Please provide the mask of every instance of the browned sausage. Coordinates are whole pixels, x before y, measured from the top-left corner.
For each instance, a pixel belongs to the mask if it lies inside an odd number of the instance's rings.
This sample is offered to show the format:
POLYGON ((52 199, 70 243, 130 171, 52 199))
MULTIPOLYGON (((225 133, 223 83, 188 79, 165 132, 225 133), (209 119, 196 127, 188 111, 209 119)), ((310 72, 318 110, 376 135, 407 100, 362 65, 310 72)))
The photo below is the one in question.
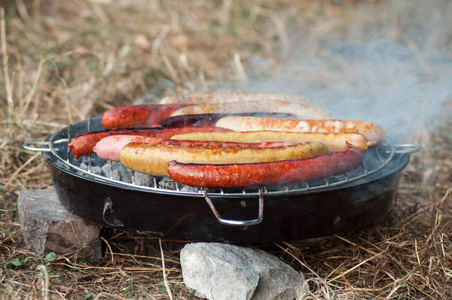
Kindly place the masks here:
POLYGON ((341 151, 349 144, 358 148, 364 152, 367 152, 367 140, 361 133, 325 133, 303 132, 270 131, 253 131, 241 132, 230 131, 226 132, 196 132, 177 135, 174 136, 170 139, 187 140, 222 141, 255 143, 262 142, 272 142, 283 141, 295 143, 299 143, 309 141, 315 141, 323 143, 330 152, 335 151, 341 151))
POLYGON ((210 127, 186 127, 182 128, 171 128, 167 129, 161 128, 147 128, 125 129, 108 130, 84 133, 73 138, 68 146, 72 151, 76 159, 78 159, 82 156, 92 154, 95 146, 100 140, 108 136, 115 135, 135 135, 156 137, 163 138, 168 138, 168 139, 174 135, 192 132, 202 132, 225 131, 229 131, 229 130, 220 128, 210 127))
POLYGON ((94 148, 94 152, 101 158, 105 160, 120 161, 120 150, 127 144, 132 142, 153 144, 176 145, 187 146, 210 147, 235 147, 242 148, 249 147, 253 148, 270 147, 276 147, 294 144, 290 142, 274 142, 252 143, 220 142, 222 141, 194 141, 186 140, 168 139, 144 136, 128 135, 115 135, 106 137, 99 141, 94 148))
POLYGON ((327 132, 348 133, 355 132, 363 134, 367 138, 369 145, 376 145, 385 139, 385 132, 381 126, 373 122, 358 120, 344 120, 326 119, 322 120, 302 119, 289 119, 265 118, 242 116, 240 117, 226 117, 219 120, 216 124, 217 127, 226 128, 235 131, 260 131, 264 130, 279 131, 312 132, 327 132))
POLYGON ((102 117, 102 125, 107 129, 117 129, 143 127, 149 127, 155 123, 167 118, 171 115, 172 112, 178 109, 192 105, 193 104, 148 104, 146 105, 133 105, 111 109, 105 112, 102 117))
POLYGON ((130 143, 123 147, 120 152, 120 159, 121 163, 130 169, 140 172, 160 176, 168 176, 168 162, 174 160, 184 163, 225 164, 236 164, 274 161, 305 158, 326 153, 327 151, 323 144, 316 142, 308 142, 306 143, 286 146, 265 148, 254 148, 248 147, 244 148, 230 147, 205 147, 189 146, 134 143, 130 143))
POLYGON ((363 157, 363 151, 353 147, 349 147, 344 150, 339 152, 332 152, 314 157, 305 159, 280 161, 276 162, 258 163, 232 164, 215 165, 209 164, 185 164, 174 161, 168 162, 168 172, 171 178, 180 183, 192 186, 201 187, 213 188, 217 187, 226 188, 269 185, 305 181, 322 178, 334 175, 338 175, 356 168, 362 163, 363 157))

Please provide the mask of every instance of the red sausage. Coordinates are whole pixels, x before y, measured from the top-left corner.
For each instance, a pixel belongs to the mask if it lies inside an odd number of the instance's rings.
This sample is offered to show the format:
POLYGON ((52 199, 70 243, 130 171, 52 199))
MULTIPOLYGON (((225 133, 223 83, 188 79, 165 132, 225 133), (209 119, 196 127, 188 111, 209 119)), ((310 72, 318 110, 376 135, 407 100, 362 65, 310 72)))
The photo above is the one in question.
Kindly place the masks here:
POLYGON ((264 113, 234 113, 228 114, 224 113, 210 114, 201 114, 181 115, 168 118, 156 123, 151 126, 153 127, 157 127, 172 128, 176 127, 199 126, 215 126, 216 122, 220 119, 227 116, 254 116, 259 117, 282 118, 293 118, 297 117, 293 114, 287 113, 264 113))
POLYGON ((72 151, 76 159, 78 159, 82 156, 92 154, 97 143, 102 139, 108 136, 117 135, 135 135, 155 137, 168 139, 177 134, 196 132, 230 131, 226 129, 211 127, 186 127, 184 128, 147 128, 125 129, 117 129, 94 132, 90 132, 84 133, 73 138, 69 144, 69 147, 72 151))
POLYGON ((202 141, 180 140, 159 138, 146 136, 128 135, 115 135, 106 137, 99 141, 94 148, 94 152, 102 159, 114 161, 120 161, 120 152, 123 147, 129 143, 133 142, 138 143, 160 144, 165 145, 193 146, 204 147, 233 147, 237 148, 254 147, 260 148, 267 147, 280 147, 294 144, 290 142, 266 142, 258 143, 232 142, 210 141, 202 141))
POLYGON ((168 163, 168 172, 171 178, 180 183, 192 186, 212 188, 219 187, 225 188, 268 185, 306 181, 341 174, 356 168, 363 162, 363 152, 357 148, 351 146, 342 151, 329 153, 306 159, 259 163, 231 164, 218 165, 188 164, 183 164, 172 161, 168 163))
POLYGON ((120 129, 134 127, 148 127, 156 123, 169 117, 173 111, 185 107, 193 105, 194 104, 149 104, 145 105, 135 105, 116 108, 104 112, 102 119, 102 125, 107 129, 120 129))

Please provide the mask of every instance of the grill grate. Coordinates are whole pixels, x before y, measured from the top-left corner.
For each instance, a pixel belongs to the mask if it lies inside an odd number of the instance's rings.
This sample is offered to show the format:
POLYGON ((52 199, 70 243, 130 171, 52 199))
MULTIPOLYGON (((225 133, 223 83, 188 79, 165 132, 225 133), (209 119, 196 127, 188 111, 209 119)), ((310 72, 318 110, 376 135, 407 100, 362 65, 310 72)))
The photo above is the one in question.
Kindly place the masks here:
MULTIPOLYGON (((148 175, 149 177, 145 184, 137 183, 138 172, 132 172, 130 181, 114 179, 114 174, 120 164, 114 164, 100 159, 95 154, 85 159, 76 160, 68 146, 69 141, 75 136, 87 132, 100 130, 100 118, 94 118, 69 125, 53 134, 44 142, 30 142, 23 144, 26 149, 34 151, 49 152, 53 154, 57 160, 57 164, 68 171, 88 179, 116 185, 120 187, 160 193, 168 193, 203 197, 207 194, 204 189, 185 186, 178 183, 167 177, 157 177, 148 175), (99 167, 104 168, 107 163, 111 171, 106 174, 93 171, 99 167)), ((328 189, 339 186, 362 179, 383 169, 392 159, 396 153, 412 153, 418 151, 419 147, 411 144, 401 145, 395 145, 388 140, 384 140, 379 146, 369 148, 365 155, 362 165, 356 169, 346 173, 317 180, 311 181, 260 187, 244 187, 240 189, 224 189, 218 188, 207 191, 211 197, 219 196, 224 197, 240 195, 244 197, 252 197, 259 196, 263 193, 272 195, 296 193, 328 189)))

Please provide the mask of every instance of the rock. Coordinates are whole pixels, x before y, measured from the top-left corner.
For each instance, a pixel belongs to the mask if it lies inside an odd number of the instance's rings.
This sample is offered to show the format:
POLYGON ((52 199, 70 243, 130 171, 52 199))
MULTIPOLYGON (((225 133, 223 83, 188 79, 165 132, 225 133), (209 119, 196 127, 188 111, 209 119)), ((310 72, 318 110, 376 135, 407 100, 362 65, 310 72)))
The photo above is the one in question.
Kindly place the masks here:
POLYGON ((21 231, 26 247, 41 256, 53 252, 60 254, 71 252, 91 262, 99 261, 102 257, 99 235, 100 229, 97 224, 83 219, 66 210, 59 201, 55 190, 25 190, 21 191, 18 200, 18 207, 19 219, 21 226, 21 231))
POLYGON ((225 299, 251 299, 255 300, 268 299, 294 299, 302 293, 302 287, 304 280, 303 276, 271 254, 258 249, 227 244, 217 243, 193 243, 185 246, 181 251, 180 257, 184 283, 189 289, 196 290, 195 296, 199 297, 218 300, 225 299))

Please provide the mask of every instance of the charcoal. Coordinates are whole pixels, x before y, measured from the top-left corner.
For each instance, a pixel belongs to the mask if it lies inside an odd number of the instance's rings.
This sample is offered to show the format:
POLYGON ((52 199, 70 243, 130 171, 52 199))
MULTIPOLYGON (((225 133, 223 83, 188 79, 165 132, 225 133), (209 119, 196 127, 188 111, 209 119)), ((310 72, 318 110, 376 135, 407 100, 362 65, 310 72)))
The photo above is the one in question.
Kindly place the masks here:
POLYGON ((113 169, 117 171, 121 180, 125 182, 131 183, 132 182, 132 178, 133 172, 122 164, 123 163, 117 162, 113 162, 113 169))
POLYGON ((160 188, 162 188, 176 190, 176 182, 170 178, 169 177, 165 177, 158 183, 160 188))
POLYGON ((115 180, 120 180, 120 177, 119 172, 117 169, 113 168, 111 164, 109 163, 108 163, 103 166, 102 167, 102 172, 105 177, 115 180))
MULTIPOLYGON (((92 173, 97 175, 101 175, 102 173, 102 169, 98 166, 91 166, 90 171, 92 173)), ((88 169, 88 164, 84 162, 82 162, 79 167, 82 169, 87 171, 88 169)), ((77 172, 77 173, 82 175, 82 172, 77 172)))
POLYGON ((180 191, 181 190, 183 192, 198 192, 198 188, 197 187, 193 187, 186 185, 181 185, 180 191))
POLYGON ((134 175, 134 179, 136 184, 138 185, 147 186, 151 186, 152 184, 152 176, 148 174, 137 172, 135 172, 134 175))

